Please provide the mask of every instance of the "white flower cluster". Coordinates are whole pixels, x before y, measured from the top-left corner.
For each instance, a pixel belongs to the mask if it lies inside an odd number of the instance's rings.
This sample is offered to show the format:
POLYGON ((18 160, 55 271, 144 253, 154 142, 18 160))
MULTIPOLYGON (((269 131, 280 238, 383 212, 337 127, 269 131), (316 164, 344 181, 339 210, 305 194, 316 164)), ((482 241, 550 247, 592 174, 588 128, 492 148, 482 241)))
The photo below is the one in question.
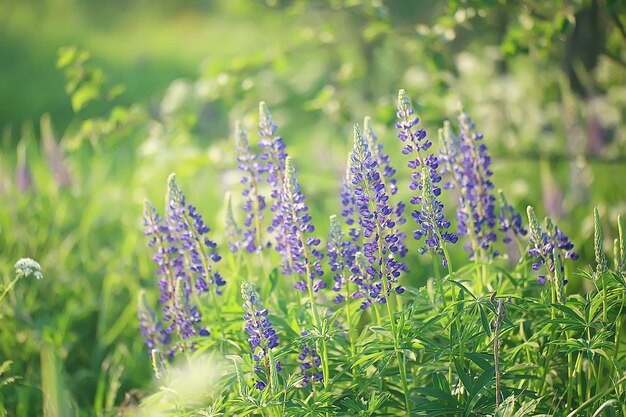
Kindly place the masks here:
POLYGON ((43 278, 40 264, 36 261, 30 258, 22 258, 17 261, 14 266, 16 276, 22 278, 33 276, 37 279, 43 278))

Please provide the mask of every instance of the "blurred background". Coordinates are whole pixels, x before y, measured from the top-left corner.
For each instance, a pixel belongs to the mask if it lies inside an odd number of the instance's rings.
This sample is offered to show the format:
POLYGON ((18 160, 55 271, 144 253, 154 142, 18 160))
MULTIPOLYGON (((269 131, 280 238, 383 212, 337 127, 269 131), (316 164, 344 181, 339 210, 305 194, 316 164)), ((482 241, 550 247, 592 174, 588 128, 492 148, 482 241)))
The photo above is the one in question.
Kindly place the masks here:
MULTIPOLYGON (((300 180, 321 235, 327 232, 326 216, 339 211, 338 189, 351 141, 352 126, 368 115, 400 175, 400 189, 409 182, 394 130, 396 95, 399 88, 406 88, 431 139, 445 119, 455 120, 461 106, 472 115, 492 154, 495 183, 522 214, 529 203, 542 215, 549 215, 571 237, 582 256, 572 270, 593 262, 592 206, 598 206, 605 225, 607 253, 616 234, 616 215, 626 213, 626 4, 619 0, 519 0, 382 1, 370 0, 165 1, 0 0, 0 276, 5 285, 12 277, 12 264, 25 255, 41 261, 46 279, 20 283, 0 305, 0 362, 13 361, 0 371, 0 415, 113 415, 116 406, 135 403, 150 385, 151 370, 136 324, 136 294, 142 287, 155 294, 154 272, 142 233, 141 214, 143 200, 162 201, 168 173, 175 171, 184 190, 200 209, 219 241, 223 223, 222 200, 227 189, 239 194, 234 143, 230 133, 234 120, 241 119, 255 142, 258 101, 266 101, 298 169, 300 180)), ((407 282, 422 283, 430 274, 429 261, 413 256, 407 282)), ((572 279, 571 291, 581 290, 581 279, 572 279)), ((467 256, 460 250, 453 255, 461 261, 467 256)))

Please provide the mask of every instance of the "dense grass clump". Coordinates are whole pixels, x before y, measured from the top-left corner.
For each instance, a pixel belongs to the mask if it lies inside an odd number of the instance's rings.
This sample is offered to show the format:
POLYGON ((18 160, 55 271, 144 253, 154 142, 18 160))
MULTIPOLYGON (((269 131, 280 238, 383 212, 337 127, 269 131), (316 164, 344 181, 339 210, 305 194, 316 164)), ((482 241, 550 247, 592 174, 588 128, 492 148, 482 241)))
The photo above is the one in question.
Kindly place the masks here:
POLYGON ((154 370, 156 392, 137 406, 124 410, 132 415, 383 416, 435 416, 626 415, 623 307, 626 300, 626 243, 619 218, 612 265, 605 251, 600 215, 594 210, 595 266, 585 268, 572 264, 579 257, 569 237, 549 217, 540 222, 533 207, 526 208, 528 222, 506 198, 507 184, 492 173, 490 152, 471 118, 462 112, 456 124, 445 122, 436 141, 421 126, 407 93, 399 91, 396 128, 403 155, 387 154, 366 117, 363 130, 356 124, 343 182, 337 186, 338 213, 330 213, 330 235, 320 235, 322 218, 313 218, 296 165, 265 103, 260 105, 258 146, 251 142, 241 123, 236 126, 237 157, 241 186, 227 195, 223 233, 212 232, 171 175, 163 214, 149 202, 144 213, 145 234, 154 253, 156 278, 145 290, 160 295, 152 304, 140 297, 140 326, 154 370), (433 274, 408 267, 418 255, 432 258, 433 274), (588 280, 590 291, 570 292, 570 280, 588 280))

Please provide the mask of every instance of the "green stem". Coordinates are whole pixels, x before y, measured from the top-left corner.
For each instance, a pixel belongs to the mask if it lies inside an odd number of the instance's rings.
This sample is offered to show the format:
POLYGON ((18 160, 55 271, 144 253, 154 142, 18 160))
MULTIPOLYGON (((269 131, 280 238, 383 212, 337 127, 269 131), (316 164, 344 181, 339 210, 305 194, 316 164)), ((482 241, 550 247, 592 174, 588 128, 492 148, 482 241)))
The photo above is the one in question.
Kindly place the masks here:
POLYGON ((566 416, 567 417, 572 417, 578 414, 579 412, 598 399, 608 394, 615 389, 626 380, 626 375, 613 384, 610 388, 600 393, 595 395, 594 397, 590 398, 566 416))
POLYGON ((567 402, 566 407, 568 410, 571 409, 573 396, 574 380, 574 372, 573 353, 569 352, 567 357, 568 365, 568 373, 567 396, 567 402))
POLYGON ((606 292, 605 273, 602 273, 602 293, 603 313, 603 320, 606 324, 607 320, 607 307, 606 292))
POLYGON ((436 280, 436 289, 435 293, 439 292, 440 297, 441 297, 443 308, 445 310, 447 306, 446 298, 445 296, 445 292, 443 288, 443 284, 441 279, 441 275, 439 269, 437 261, 437 259, 433 253, 432 259, 436 280))
MULTIPOLYGON (((411 409, 410 404, 410 398, 406 374, 406 365, 404 360, 404 356, 400 353, 399 348, 399 343, 396 324, 394 314, 392 310, 391 306, 387 301, 386 306, 392 329, 392 332, 394 336, 394 347, 396 354, 397 361, 398 361, 401 379, 405 400, 406 413, 409 417, 411 409)), ((385 288, 388 288, 388 280, 385 274, 383 277, 385 288)))
POLYGON ((582 352, 581 354, 579 351, 576 365, 577 369, 576 371, 577 373, 577 393, 579 398, 582 399, 584 394, 583 381, 583 369, 582 352))
POLYGON ((374 312, 375 317, 377 325, 380 327, 382 327, 382 321, 377 303, 373 303, 372 305, 374 312))
MULTIPOLYGON (((354 328, 351 315, 349 302, 350 298, 350 290, 349 286, 350 282, 346 280, 345 285, 345 302, 344 307, 346 316, 347 324, 347 329, 350 346, 350 352, 351 356, 350 361, 352 362, 356 357, 356 346, 354 328)), ((356 378, 356 372, 353 368, 352 374, 353 380, 356 378)))
POLYGON ((17 276, 17 277, 13 279, 14 280, 10 282, 8 286, 6 286, 4 290, 0 296, 0 300, 1 302, 8 293, 15 285, 20 278, 20 276, 17 276))
MULTIPOLYGON (((458 336, 459 332, 457 326, 457 322, 453 320, 452 326, 450 326, 450 357, 448 375, 448 379, 450 386, 452 386, 453 380, 453 370, 454 356, 452 346, 452 340, 459 340, 459 356, 461 363, 463 363, 464 357, 464 348, 463 339, 458 336)), ((453 316, 456 315, 458 307, 456 292, 456 287, 452 282, 454 278, 454 271, 449 253, 445 245, 442 245, 442 250, 447 261, 448 279, 450 282, 451 293, 453 306, 453 316)))

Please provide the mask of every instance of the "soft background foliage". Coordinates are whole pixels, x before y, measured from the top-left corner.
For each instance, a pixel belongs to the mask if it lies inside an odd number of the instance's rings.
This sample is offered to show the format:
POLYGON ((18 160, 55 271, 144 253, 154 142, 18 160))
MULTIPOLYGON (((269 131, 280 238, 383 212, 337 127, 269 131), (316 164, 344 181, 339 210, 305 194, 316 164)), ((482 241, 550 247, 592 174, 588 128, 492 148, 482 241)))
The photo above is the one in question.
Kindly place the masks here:
MULTIPOLYGON (((135 2, 94 2, 79 0, 0 2, 0 201, 0 275, 6 285, 11 279, 13 262, 23 256, 39 260, 46 279, 20 282, 0 306, 0 361, 14 361, 7 374, 16 376, 15 382, 0 386, 0 400, 10 415, 71 415, 105 415, 121 404, 132 404, 150 387, 152 369, 137 331, 135 298, 142 286, 155 298, 153 268, 140 226, 143 198, 161 201, 168 174, 172 171, 214 231, 223 229, 222 199, 237 182, 231 126, 239 118, 252 133, 258 100, 266 100, 299 169, 299 178, 320 231, 327 234, 326 215, 339 211, 337 192, 351 138, 352 124, 369 114, 396 167, 404 166, 393 131, 396 90, 405 87, 417 104, 417 111, 433 139, 443 119, 456 117, 461 102, 483 131, 494 160, 495 181, 519 210, 532 203, 540 215, 547 214, 572 238, 582 256, 576 267, 587 265, 593 258, 593 204, 598 206, 606 225, 606 246, 616 235, 614 218, 626 212, 626 133, 625 9, 622 1, 560 0, 551 2, 476 0, 442 2, 308 1, 135 2)), ((411 284, 422 284, 433 272, 429 260, 411 256, 411 284)), ((583 279, 571 281, 569 291, 582 291, 583 279)), ((458 248, 451 257, 464 260, 465 254, 458 248)))

